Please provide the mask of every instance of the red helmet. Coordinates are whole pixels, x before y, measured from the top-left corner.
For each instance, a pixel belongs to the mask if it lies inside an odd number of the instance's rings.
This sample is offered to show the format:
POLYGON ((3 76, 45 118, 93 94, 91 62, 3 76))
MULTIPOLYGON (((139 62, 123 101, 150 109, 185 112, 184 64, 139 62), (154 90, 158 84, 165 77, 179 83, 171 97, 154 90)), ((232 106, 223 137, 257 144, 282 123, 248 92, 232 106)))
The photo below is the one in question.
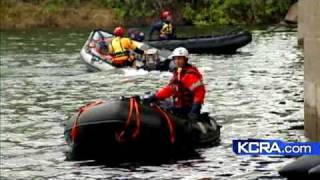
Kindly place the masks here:
POLYGON ((124 32, 125 32, 124 28, 119 26, 120 27, 116 27, 113 32, 114 35, 117 36, 123 37, 124 36, 124 32))
POLYGON ((163 11, 161 15, 161 18, 164 19, 172 15, 173 14, 169 11, 163 11))

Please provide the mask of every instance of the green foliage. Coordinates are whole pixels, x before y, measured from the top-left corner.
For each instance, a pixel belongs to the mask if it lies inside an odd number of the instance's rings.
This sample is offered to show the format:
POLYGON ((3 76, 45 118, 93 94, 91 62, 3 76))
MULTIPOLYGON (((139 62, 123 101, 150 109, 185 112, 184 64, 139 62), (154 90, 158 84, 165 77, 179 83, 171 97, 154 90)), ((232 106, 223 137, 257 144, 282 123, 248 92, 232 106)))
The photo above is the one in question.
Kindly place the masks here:
POLYGON ((202 6, 198 6, 195 10, 188 2, 181 12, 187 22, 191 22, 194 24, 218 25, 239 24, 264 24, 279 21, 284 16, 288 9, 296 0, 212 0, 207 3, 203 3, 202 6))
POLYGON ((298 0, 168 0, 164 1, 152 0, 1 0, 1 10, 3 11, 14 6, 18 2, 29 3, 37 6, 41 6, 41 11, 47 13, 53 13, 57 12, 61 9, 71 7, 79 7, 84 3, 91 6, 92 5, 98 8, 104 8, 111 9, 119 24, 125 24, 125 22, 131 21, 139 23, 143 22, 146 18, 158 16, 158 14, 161 10, 168 9, 173 10, 174 15, 180 16, 181 14, 186 23, 190 24, 203 25, 224 25, 247 24, 266 24, 278 22, 283 18, 290 5, 291 5, 298 0))
POLYGON ((42 3, 43 11, 48 13, 53 12, 55 12, 64 7, 68 5, 68 1, 64 0, 47 0, 42 3))
POLYGON ((187 22, 188 23, 192 23, 194 20, 195 15, 196 17, 196 11, 191 7, 190 3, 186 3, 185 7, 182 9, 182 14, 185 19, 187 22))
POLYGON ((152 16, 156 12, 152 6, 153 5, 153 1, 147 0, 126 0, 128 1, 120 0, 98 0, 99 5, 104 7, 111 8, 115 14, 116 19, 122 23, 128 19, 133 18, 142 18, 152 16))
POLYGON ((42 6, 44 11, 47 12, 55 12, 59 10, 60 9, 67 7, 79 7, 81 2, 80 0, 45 0, 41 2, 40 2, 42 6))

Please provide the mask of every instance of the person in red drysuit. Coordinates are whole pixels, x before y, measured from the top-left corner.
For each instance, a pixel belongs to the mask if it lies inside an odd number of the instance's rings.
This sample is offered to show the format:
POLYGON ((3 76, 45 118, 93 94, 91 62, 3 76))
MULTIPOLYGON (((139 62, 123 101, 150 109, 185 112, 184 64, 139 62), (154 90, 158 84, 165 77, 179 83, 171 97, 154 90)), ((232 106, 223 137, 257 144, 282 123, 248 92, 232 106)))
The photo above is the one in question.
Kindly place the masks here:
POLYGON ((203 83, 203 79, 202 75, 197 68, 188 63, 188 57, 189 55, 188 50, 182 47, 179 47, 174 50, 171 56, 174 60, 177 67, 174 69, 173 76, 169 84, 159 90, 154 94, 144 97, 144 101, 150 103, 156 101, 163 100, 170 97, 173 97, 174 101, 172 110, 177 113, 182 114, 187 114, 190 119, 198 119, 199 115, 200 115, 201 107, 204 101, 206 91, 203 83))

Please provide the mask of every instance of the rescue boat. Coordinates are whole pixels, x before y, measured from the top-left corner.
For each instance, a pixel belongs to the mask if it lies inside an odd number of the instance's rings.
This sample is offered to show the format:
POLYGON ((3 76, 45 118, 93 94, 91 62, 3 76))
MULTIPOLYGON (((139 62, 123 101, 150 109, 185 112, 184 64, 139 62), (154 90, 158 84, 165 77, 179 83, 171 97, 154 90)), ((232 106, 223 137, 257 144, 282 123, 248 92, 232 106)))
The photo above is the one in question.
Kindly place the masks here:
POLYGON ((283 167, 278 171, 281 176, 290 179, 319 179, 320 175, 320 156, 301 156, 296 160, 288 164, 283 167))
POLYGON ((148 71, 156 70, 161 71, 169 71, 169 65, 173 66, 173 62, 169 59, 170 51, 160 51, 142 42, 134 41, 135 45, 139 48, 147 52, 152 52, 144 56, 140 56, 137 54, 133 53, 132 56, 135 56, 136 60, 134 65, 130 67, 119 68, 112 65, 112 58, 107 52, 108 43, 110 43, 112 39, 112 34, 102 30, 93 30, 90 34, 87 40, 82 48, 80 52, 80 56, 82 60, 86 65, 89 71, 105 71, 113 69, 121 69, 124 71, 127 69, 140 69, 148 71))
POLYGON ((140 101, 139 98, 131 97, 112 101, 100 100, 93 102, 79 108, 79 112, 66 122, 64 134, 68 147, 66 154, 68 160, 97 160, 111 162, 150 160, 159 160, 193 152, 196 148, 212 146, 219 143, 220 135, 220 127, 216 121, 206 113, 202 113, 198 121, 192 121, 181 115, 174 114, 168 110, 167 106, 163 104, 150 104, 140 101))
MULTIPOLYGON (((231 54, 236 52, 240 48, 248 44, 252 41, 252 35, 250 32, 243 30, 232 30, 221 35, 207 36, 188 37, 184 38, 178 38, 170 40, 151 40, 144 42, 149 45, 156 48, 161 49, 173 50, 178 47, 185 47, 191 53, 195 53, 202 54, 200 53, 217 54, 231 54)), ((140 34, 143 33, 137 30, 131 30, 129 33, 130 37, 139 41, 143 40, 140 34)))

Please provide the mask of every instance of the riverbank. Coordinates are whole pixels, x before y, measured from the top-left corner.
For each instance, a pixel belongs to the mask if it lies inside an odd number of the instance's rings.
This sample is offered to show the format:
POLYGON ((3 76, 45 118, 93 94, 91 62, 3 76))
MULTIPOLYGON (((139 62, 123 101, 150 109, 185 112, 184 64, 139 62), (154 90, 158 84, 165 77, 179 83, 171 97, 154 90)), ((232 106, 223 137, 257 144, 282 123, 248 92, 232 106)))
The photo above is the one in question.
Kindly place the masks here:
MULTIPOLYGON (((0 16, 1 20, 0 29, 23 29, 43 27, 47 28, 50 27, 67 29, 70 28, 87 28, 91 29, 98 28, 108 28, 120 25, 129 26, 144 26, 149 25, 158 19, 158 15, 154 8, 150 7, 147 8, 142 5, 129 3, 129 1, 120 7, 119 2, 115 0, 108 1, 100 0, 86 1, 88 0, 55 0, 33 1, 25 0, 21 1, 15 0, 9 1, 0 1, 0 16)), ((182 19, 180 13, 175 14, 175 23, 182 24, 182 19)))
POLYGON ((131 26, 146 26, 158 19, 160 11, 164 9, 172 10, 174 16, 175 24, 182 25, 265 25, 276 24, 282 20, 290 6, 296 0, 286 0, 280 1, 272 0, 268 1, 262 0, 241 0, 235 1, 231 0, 207 1, 183 1, 173 0, 169 2, 145 1, 130 1, 126 0, 122 1, 112 0, 94 0, 90 1, 86 0, 45 0, 41 1, 21 0, 6 0, 0 2, 1 29, 22 29, 38 27, 76 28, 102 28, 113 27, 118 25, 131 26))
POLYGON ((39 27, 47 27, 70 28, 100 28, 113 26, 117 23, 113 15, 112 10, 108 9, 101 8, 88 4, 83 4, 78 7, 64 7, 54 8, 53 6, 45 7, 36 4, 20 2, 12 6, 1 6, 1 29, 10 29, 14 28, 21 29, 39 27))

